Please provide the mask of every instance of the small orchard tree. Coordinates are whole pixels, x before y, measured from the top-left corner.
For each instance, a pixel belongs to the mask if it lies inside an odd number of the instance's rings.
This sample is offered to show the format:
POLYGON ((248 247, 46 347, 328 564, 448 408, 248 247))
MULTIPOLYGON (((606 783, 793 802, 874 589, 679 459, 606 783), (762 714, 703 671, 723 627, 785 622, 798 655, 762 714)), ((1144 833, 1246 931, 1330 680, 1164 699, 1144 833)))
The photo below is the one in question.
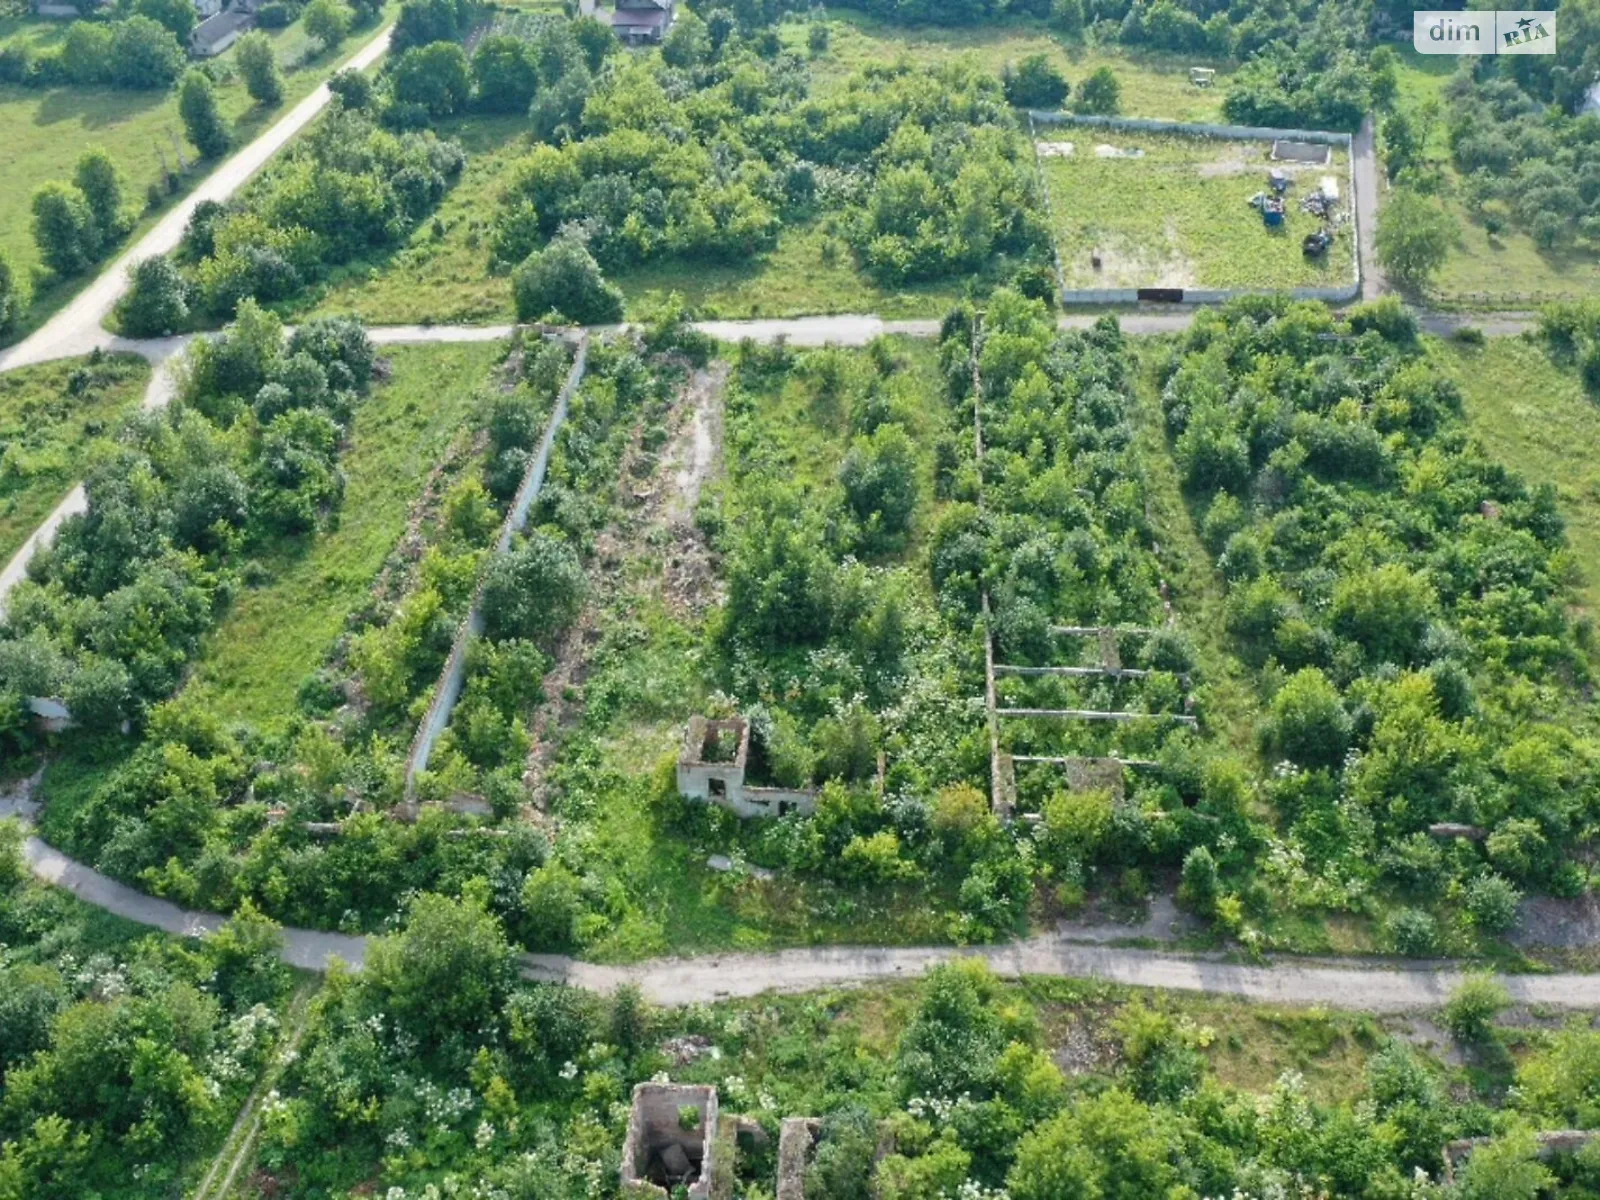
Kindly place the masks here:
POLYGON ((9 255, 0 250, 0 334, 5 334, 13 328, 27 309, 28 299, 24 281, 18 277, 9 255))
POLYGON ((840 479, 849 507, 861 530, 861 541, 866 549, 876 551, 894 550, 904 543, 919 497, 918 466, 914 445, 902 424, 891 423, 880 426, 872 435, 857 438, 840 469, 840 479))
POLYGON ((79 158, 74 171, 74 184, 83 195, 91 211, 100 240, 104 244, 121 236, 127 230, 127 222, 122 212, 123 196, 121 176, 107 151, 103 147, 94 146, 86 150, 79 158))
POLYGON ((189 316, 188 286, 179 270, 167 256, 159 255, 137 262, 129 271, 131 286, 116 308, 123 332, 130 337, 156 337, 168 335, 181 328, 189 316))
POLYGON ((538 75, 526 43, 520 38, 508 36, 491 36, 483 39, 472 57, 472 74, 478 108, 493 112, 526 113, 537 89, 538 75))
POLYGON ((494 558, 486 574, 483 596, 483 613, 486 635, 496 641, 517 638, 539 639, 561 632, 576 618, 584 599, 587 581, 576 552, 565 542, 537 530, 512 551, 494 558))
POLYGON ((1510 998, 1504 987, 1491 976, 1480 975, 1467 978, 1452 993, 1443 1011, 1443 1024, 1457 1041, 1466 1044, 1485 1044, 1494 1038, 1494 1022, 1499 1013, 1509 1006, 1510 998))
POLYGON ((183 77, 179 90, 179 112, 189 140, 205 158, 220 158, 228 148, 230 139, 226 125, 220 113, 212 81, 203 71, 192 68, 183 77))
POLYGON ((31 204, 33 236, 41 258, 50 269, 60 276, 70 276, 81 272, 99 256, 99 236, 92 210, 82 192, 76 186, 51 181, 34 192, 31 204))
POLYGON ((335 0, 312 0, 305 10, 302 19, 303 27, 307 35, 317 40, 325 51, 331 50, 340 44, 349 33, 352 22, 352 14, 349 8, 335 0))
POLYGON ((1442 266, 1454 241, 1454 230, 1447 216, 1428 198, 1408 189, 1394 189, 1380 213, 1375 237, 1378 257, 1385 269, 1402 285, 1415 289, 1425 287, 1442 266))
POLYGON ((1076 111, 1087 114, 1114 115, 1120 110, 1120 82, 1109 66, 1100 66, 1079 87, 1076 111))
POLYGON ((135 0, 133 7, 136 13, 154 20, 171 32, 180 43, 186 41, 198 21, 197 7, 189 0, 135 0))
POLYGON ((1352 725, 1337 690, 1318 668, 1305 668, 1295 674, 1279 690, 1272 703, 1268 737, 1273 753, 1304 767, 1334 769, 1339 766, 1349 745, 1352 725))
POLYGON ((1007 63, 1003 80, 1007 100, 1016 107, 1034 109, 1054 109, 1060 107, 1069 93, 1068 81, 1044 54, 1034 54, 1025 58, 1014 68, 1007 63))
POLYGON ((253 100, 265 106, 276 106, 283 99, 283 81, 270 39, 261 31, 255 30, 241 38, 235 50, 234 61, 253 100))
POLYGON ((407 50, 396 65, 393 78, 393 91, 396 102, 423 106, 431 116, 446 116, 466 107, 472 92, 472 73, 464 50, 453 42, 437 42, 407 50))
POLYGON ((519 321, 533 321, 554 313, 558 319, 583 324, 605 324, 620 321, 623 314, 623 300, 619 290, 605 280, 596 261, 581 240, 572 236, 559 236, 543 249, 532 252, 513 274, 513 288, 519 321))

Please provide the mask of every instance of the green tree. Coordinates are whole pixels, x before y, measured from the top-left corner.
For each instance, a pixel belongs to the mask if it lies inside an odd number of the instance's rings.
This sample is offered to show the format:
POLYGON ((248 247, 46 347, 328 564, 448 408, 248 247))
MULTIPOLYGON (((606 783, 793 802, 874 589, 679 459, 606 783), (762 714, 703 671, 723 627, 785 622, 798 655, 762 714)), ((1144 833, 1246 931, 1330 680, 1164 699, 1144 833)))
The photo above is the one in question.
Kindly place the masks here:
POLYGON ((195 67, 185 74, 179 88, 179 112, 189 140, 205 158, 218 158, 226 152, 230 140, 228 130, 219 110, 214 88, 209 76, 195 67))
POLYGON ((1087 114, 1114 115, 1120 110, 1121 85, 1111 67, 1103 65, 1095 70, 1079 87, 1076 111, 1087 114))
POLYGON ((528 875, 522 890, 523 921, 529 948, 536 951, 564 952, 577 946, 577 921, 583 910, 580 880, 560 862, 553 859, 528 875))
POLYGON ((1359 644, 1370 662, 1405 665, 1413 659, 1436 606, 1436 595, 1425 577, 1395 562, 1343 577, 1334 589, 1331 618, 1334 632, 1359 644))
POLYGON ((510 36, 488 36, 481 41, 472 58, 472 73, 476 91, 476 103, 481 108, 491 112, 526 113, 536 91, 538 82, 537 71, 523 39, 510 36))
MULTIPOLYGON (((109 52, 109 80, 121 87, 156 90, 169 88, 182 73, 187 59, 183 45, 171 31, 152 19, 140 14, 112 24, 109 52)), ((74 28, 88 22, 76 22, 74 28)))
POLYGON ((116 311, 123 332, 130 337, 158 337, 168 335, 182 328, 188 317, 188 285, 181 273, 168 256, 159 255, 136 262, 129 270, 130 288, 118 303, 116 311))
POLYGON ((33 236, 42 261, 56 274, 64 277, 78 274, 98 258, 100 248, 99 235, 92 211, 82 192, 75 186, 58 182, 43 184, 34 194, 31 203, 33 236))
POLYGON ((1048 56, 1042 53, 1027 56, 1014 68, 1008 62, 1003 73, 1003 84, 1007 99, 1013 106, 1030 109, 1051 110, 1059 108, 1067 98, 1069 86, 1065 77, 1051 62, 1048 56))
POLYGON ((133 7, 135 12, 154 20, 171 32, 180 43, 185 43, 197 22, 198 16, 195 5, 189 0, 135 0, 133 7))
POLYGON ((1220 891, 1217 863, 1210 850, 1202 845, 1190 850, 1183 860, 1180 886, 1178 892, 1178 902, 1192 912, 1203 917, 1210 917, 1216 910, 1216 904, 1220 891))
POLYGON ((302 15, 302 25, 307 35, 320 43, 324 52, 330 51, 341 43, 350 31, 353 15, 348 7, 336 0, 311 0, 302 15))
POLYGON ((705 22, 693 12, 683 10, 664 40, 661 49, 662 58, 668 65, 682 69, 689 69, 709 60, 712 53, 710 36, 705 22))
POLYGON ((1398 188, 1391 191, 1380 212, 1375 238, 1378 258, 1386 270, 1402 285, 1414 289, 1424 288, 1443 265, 1457 236, 1449 219, 1431 199, 1409 189, 1398 188))
POLYGON ((417 1036, 433 1042, 498 1024, 515 977, 514 957, 500 923, 476 898, 457 899, 424 893, 410 902, 403 931, 397 934, 375 938, 370 945, 363 979, 392 1015, 417 1036))
POLYGON ((27 309, 29 299, 24 281, 19 278, 9 255, 0 249, 0 335, 7 333, 15 326, 27 309))
POLYGON ((1459 1200, 1537 1200, 1556 1184, 1556 1176, 1538 1161, 1538 1141, 1532 1130, 1519 1127, 1474 1150, 1460 1175, 1457 1193, 1459 1200))
POLYGON ((126 232, 127 224, 122 211, 123 195, 121 175, 106 149, 93 145, 78 158, 74 173, 74 183, 88 203, 102 245, 109 244, 126 232))
POLYGON ((1338 770, 1350 742, 1352 723, 1337 690, 1319 668, 1304 668, 1289 678, 1273 698, 1267 733, 1272 752, 1303 767, 1338 770))
POLYGON ((268 107, 278 105, 283 97, 283 82, 271 41, 263 31, 255 30, 242 37, 234 50, 234 61, 245 82, 247 91, 256 102, 268 107))
POLYGON ((1469 1044, 1482 1044, 1494 1040, 1494 1019, 1510 1004, 1510 997, 1505 988, 1491 976, 1475 975, 1467 978, 1452 992, 1443 1011, 1442 1018, 1444 1026, 1458 1042, 1469 1044))
POLYGON ((859 527, 862 545, 872 551, 891 551, 903 545, 917 507, 920 492, 916 450, 903 425, 891 422, 880 426, 870 435, 856 438, 840 469, 840 482, 844 489, 847 503, 859 527))
POLYGON ((510 552, 495 557, 485 576, 482 600, 485 634, 495 641, 517 638, 541 639, 563 631, 579 614, 588 585, 580 560, 569 544, 536 529, 510 552))
POLYGON ((558 237, 542 250, 534 250, 514 272, 512 281, 518 319, 524 321, 542 320, 553 313, 557 319, 580 324, 606 324, 620 321, 624 312, 621 291, 604 279, 594 258, 579 239, 571 237, 558 237))
POLYGON ((395 65, 392 84, 395 101, 423 106, 431 116, 447 116, 465 108, 471 98, 472 84, 471 68, 463 48, 452 42, 437 42, 407 50, 395 65))

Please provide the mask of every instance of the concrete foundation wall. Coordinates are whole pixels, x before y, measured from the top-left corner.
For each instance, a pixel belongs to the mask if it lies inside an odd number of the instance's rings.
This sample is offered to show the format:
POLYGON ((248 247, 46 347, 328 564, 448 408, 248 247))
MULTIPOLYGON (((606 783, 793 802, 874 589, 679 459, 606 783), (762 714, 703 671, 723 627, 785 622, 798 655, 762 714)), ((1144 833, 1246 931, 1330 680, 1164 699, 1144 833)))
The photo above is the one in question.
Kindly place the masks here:
POLYGON ((652 1160, 670 1146, 680 1147, 699 1171, 696 1180, 687 1190, 691 1200, 705 1200, 709 1196, 715 1165, 719 1104, 715 1087, 646 1083, 635 1086, 621 1165, 621 1186, 625 1197, 666 1197, 668 1192, 648 1179, 652 1160), (692 1129, 684 1129, 679 1120, 680 1109, 692 1106, 700 1111, 699 1123, 692 1129))
POLYGON ((1353 135, 1344 132, 1302 130, 1205 123, 1188 123, 1173 120, 1076 114, 1048 111, 1030 111, 1028 115, 1036 123, 1073 125, 1145 132, 1168 132, 1233 140, 1289 140, 1323 144, 1350 149, 1353 144, 1353 135))
MULTIPOLYGON (((468 644, 483 631, 481 604, 483 572, 469 612, 459 629, 443 671, 434 688, 432 700, 418 728, 407 758, 405 785, 407 798, 412 797, 416 776, 426 768, 433 748, 446 727, 463 688, 468 644)), ((497 538, 494 554, 503 554, 509 549, 514 535, 523 529, 531 506, 541 490, 553 447, 566 416, 572 397, 584 376, 589 345, 586 337, 580 341, 566 381, 559 392, 543 438, 519 486, 497 538)))
POLYGON ((778 1152, 776 1200, 805 1200, 805 1174, 810 1164, 821 1127, 821 1122, 811 1118, 792 1117, 781 1121, 778 1152))

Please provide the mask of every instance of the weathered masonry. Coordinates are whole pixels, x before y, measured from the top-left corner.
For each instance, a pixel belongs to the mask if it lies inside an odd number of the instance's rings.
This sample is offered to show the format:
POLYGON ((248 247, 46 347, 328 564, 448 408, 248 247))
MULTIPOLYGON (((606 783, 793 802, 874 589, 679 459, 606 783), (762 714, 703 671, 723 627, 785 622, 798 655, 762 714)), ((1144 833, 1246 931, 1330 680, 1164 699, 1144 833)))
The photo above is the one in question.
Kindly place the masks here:
POLYGON ((714 1087, 673 1084, 643 1083, 635 1087, 621 1162, 621 1185, 624 1196, 636 1198, 668 1197, 675 1189, 683 1186, 691 1200, 709 1200, 715 1168, 719 1116, 718 1095, 714 1087))
POLYGON ((711 719, 696 715, 689 721, 676 770, 678 791, 685 797, 719 805, 744 818, 780 817, 792 814, 810 815, 816 807, 817 790, 750 786, 746 782, 750 750, 750 723, 743 718, 711 719))

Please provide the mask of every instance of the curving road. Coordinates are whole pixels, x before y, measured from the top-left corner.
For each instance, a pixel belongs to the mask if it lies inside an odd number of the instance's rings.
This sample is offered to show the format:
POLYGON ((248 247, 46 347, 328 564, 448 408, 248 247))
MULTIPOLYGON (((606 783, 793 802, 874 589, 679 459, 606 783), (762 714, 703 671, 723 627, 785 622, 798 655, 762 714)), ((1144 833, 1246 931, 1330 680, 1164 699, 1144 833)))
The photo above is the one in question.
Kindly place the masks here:
MULTIPOLYGON (((1464 976, 1459 968, 1285 960, 1271 966, 1237 964, 1215 956, 1196 956, 1082 943, 1060 935, 1047 935, 1003 945, 968 949, 949 947, 832 947, 652 960, 629 966, 593 965, 562 956, 523 955, 523 976, 604 993, 633 982, 655 1003, 673 1005, 916 977, 936 965, 964 957, 981 957, 1003 976, 1033 975, 1099 979, 1126 985, 1233 995, 1258 1001, 1302 1006, 1321 1005, 1379 1013, 1438 1008, 1464 976)), ((186 910, 110 879, 30 836, 24 841, 24 856, 34 876, 118 916, 180 936, 202 936, 226 922, 223 915, 186 910)), ((1600 1008, 1600 974, 1508 975, 1501 980, 1516 1002, 1568 1008, 1600 1008)), ((297 968, 321 971, 335 958, 357 968, 365 962, 367 938, 287 927, 283 934, 282 959, 297 968)), ((38 807, 30 798, 37 776, 0 797, 0 815, 30 823, 38 807)))

